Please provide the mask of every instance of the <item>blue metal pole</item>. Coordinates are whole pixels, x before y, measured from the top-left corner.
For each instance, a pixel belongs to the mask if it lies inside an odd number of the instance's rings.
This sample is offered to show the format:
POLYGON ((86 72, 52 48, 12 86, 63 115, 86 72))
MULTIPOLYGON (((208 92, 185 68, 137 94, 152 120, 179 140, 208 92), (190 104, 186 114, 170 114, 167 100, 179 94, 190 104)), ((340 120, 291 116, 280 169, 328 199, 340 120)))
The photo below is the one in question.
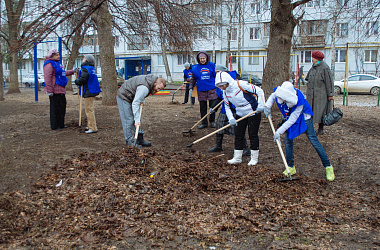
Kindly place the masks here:
POLYGON ((37 64, 37 43, 34 43, 34 75, 35 87, 34 85, 35 89, 35 102, 38 102, 38 89, 39 85, 38 87, 39 82, 38 81, 37 64))
POLYGON ((62 55, 63 57, 62 50, 62 37, 58 37, 58 48, 60 56, 60 59, 59 59, 61 66, 62 64, 62 55))

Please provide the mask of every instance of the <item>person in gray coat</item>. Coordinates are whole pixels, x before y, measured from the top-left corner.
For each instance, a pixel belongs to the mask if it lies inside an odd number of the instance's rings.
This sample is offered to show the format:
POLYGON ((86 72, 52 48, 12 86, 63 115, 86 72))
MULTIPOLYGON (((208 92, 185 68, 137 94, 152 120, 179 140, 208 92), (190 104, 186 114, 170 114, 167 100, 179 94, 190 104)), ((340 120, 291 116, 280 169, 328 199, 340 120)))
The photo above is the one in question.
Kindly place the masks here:
POLYGON ((309 71, 305 79, 307 82, 307 93, 306 91, 307 100, 311 107, 313 112, 313 123, 318 123, 319 125, 317 135, 323 134, 323 125, 322 118, 324 114, 332 111, 332 107, 329 103, 333 98, 334 93, 333 88, 333 78, 332 73, 328 65, 323 61, 324 55, 321 51, 312 51, 312 59, 313 65, 309 71))
MULTIPOLYGON (((145 103, 145 98, 151 94, 153 95, 166 87, 166 83, 165 79, 150 74, 148 75, 141 75, 133 77, 125 81, 119 89, 117 93, 117 102, 121 119, 124 134, 127 145, 132 145, 134 139, 135 127, 140 126, 141 122, 139 114, 140 103, 141 104, 145 103)), ((143 136, 143 131, 139 129, 137 141, 137 144, 146 147, 151 146, 151 142, 144 141, 143 136)))

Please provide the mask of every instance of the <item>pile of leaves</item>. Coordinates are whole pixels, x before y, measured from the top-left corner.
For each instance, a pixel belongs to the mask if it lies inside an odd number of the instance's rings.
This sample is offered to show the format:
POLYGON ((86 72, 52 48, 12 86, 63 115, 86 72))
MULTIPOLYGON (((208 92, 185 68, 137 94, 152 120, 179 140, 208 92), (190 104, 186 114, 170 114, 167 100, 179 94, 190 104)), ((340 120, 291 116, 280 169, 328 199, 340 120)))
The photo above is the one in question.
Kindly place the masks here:
POLYGON ((218 157, 210 158, 194 152, 169 153, 164 150, 152 149, 141 151, 135 147, 129 147, 118 153, 81 154, 76 158, 59 162, 51 172, 46 174, 36 183, 34 191, 28 195, 19 192, 4 194, 0 197, 0 218, 1 222, 0 243, 10 246, 76 246, 84 244, 95 246, 120 242, 130 237, 141 237, 145 239, 174 241, 179 237, 202 239, 206 241, 223 243, 235 237, 237 240, 248 235, 282 231, 290 237, 308 236, 317 239, 320 245, 327 235, 350 228, 363 228, 374 230, 379 228, 379 217, 378 213, 379 193, 365 198, 345 191, 333 192, 330 183, 302 175, 299 181, 279 182, 281 175, 270 166, 259 165, 254 167, 248 167, 244 164, 230 165, 218 157))

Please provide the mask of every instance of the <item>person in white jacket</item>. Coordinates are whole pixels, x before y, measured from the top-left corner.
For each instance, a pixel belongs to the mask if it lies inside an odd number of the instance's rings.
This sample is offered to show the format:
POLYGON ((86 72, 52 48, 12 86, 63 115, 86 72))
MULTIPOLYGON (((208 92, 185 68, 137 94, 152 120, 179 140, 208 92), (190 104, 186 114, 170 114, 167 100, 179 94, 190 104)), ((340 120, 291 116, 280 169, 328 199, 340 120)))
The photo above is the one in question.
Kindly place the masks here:
POLYGON ((227 161, 230 164, 237 164, 242 162, 242 157, 244 145, 244 136, 248 125, 248 133, 250 141, 251 159, 248 164, 248 166, 252 166, 258 164, 259 148, 259 138, 258 133, 261 120, 261 113, 264 108, 263 98, 264 94, 263 90, 259 87, 242 80, 235 80, 226 72, 221 72, 216 75, 215 84, 218 87, 223 90, 223 96, 227 117, 231 126, 236 126, 235 131, 235 146, 233 159, 227 161), (257 112, 236 124, 236 120, 247 115, 255 111, 257 112), (236 108, 236 119, 234 117, 230 107, 231 102, 236 108))

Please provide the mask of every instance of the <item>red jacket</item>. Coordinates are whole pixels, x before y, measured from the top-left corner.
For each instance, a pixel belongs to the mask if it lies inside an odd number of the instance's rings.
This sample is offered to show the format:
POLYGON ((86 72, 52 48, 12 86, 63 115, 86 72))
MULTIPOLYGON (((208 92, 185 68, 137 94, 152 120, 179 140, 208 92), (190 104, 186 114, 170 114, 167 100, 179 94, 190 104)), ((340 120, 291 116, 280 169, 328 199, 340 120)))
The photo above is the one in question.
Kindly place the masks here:
MULTIPOLYGON (((62 94, 66 94, 66 88, 62 86, 55 84, 55 70, 51 63, 49 63, 45 65, 44 70, 44 79, 46 87, 45 88, 45 93, 62 94)), ((66 76, 69 76, 74 74, 75 73, 74 70, 66 70, 66 76)), ((54 60, 51 58, 45 57, 45 61, 48 60, 54 60)), ((56 61, 58 61, 59 60, 55 60, 56 61)))

